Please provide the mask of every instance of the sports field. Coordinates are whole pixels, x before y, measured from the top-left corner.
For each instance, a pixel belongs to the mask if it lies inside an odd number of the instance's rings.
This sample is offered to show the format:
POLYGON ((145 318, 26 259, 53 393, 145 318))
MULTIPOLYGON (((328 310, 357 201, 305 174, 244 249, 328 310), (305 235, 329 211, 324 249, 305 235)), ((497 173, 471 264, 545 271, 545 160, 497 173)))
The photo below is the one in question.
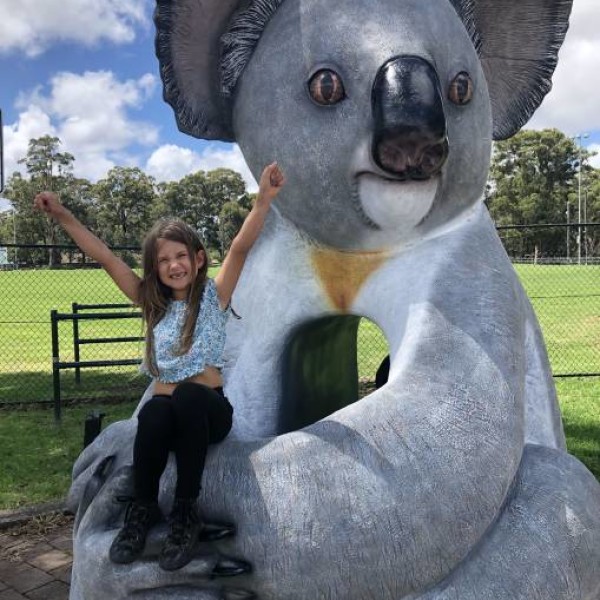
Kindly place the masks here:
MULTIPOLYGON (((105 303, 126 303, 126 299, 102 270, 81 270, 35 270, 0 272, 0 293, 5 300, 0 315, 0 402, 24 402, 50 400, 52 396, 52 362, 50 310, 70 314, 72 302, 96 304, 105 303)), ((143 385, 136 368, 124 368, 82 370, 82 384, 75 387, 73 372, 63 371, 61 376, 64 386, 63 397, 99 395, 99 391, 114 391, 126 395, 132 385, 143 385)), ((80 326, 80 336, 85 338, 100 337, 136 337, 141 335, 141 322, 135 318, 119 321, 104 321, 82 322, 80 326)), ((124 358, 134 358, 141 354, 141 343, 127 343, 84 346, 81 351, 81 360, 94 360, 124 358)), ((62 361, 74 360, 72 322, 66 321, 59 324, 60 344, 60 357, 62 361)))
POLYGON ((600 373, 600 265, 516 265, 517 271, 537 314, 541 324, 553 369, 554 374, 593 373, 600 373))
MULTIPOLYGON (((0 294, 4 300, 0 315, 0 403, 39 401, 52 399, 52 365, 50 311, 71 312, 71 302, 96 304, 126 302, 124 297, 105 273, 100 269, 0 271, 0 294)), ((600 373, 600 266, 517 265, 517 270, 540 319, 555 374, 600 373)), ((93 397, 103 395, 128 397, 138 394, 148 381, 138 373, 137 367, 82 370, 81 384, 75 385, 73 371, 62 371, 61 376, 63 399, 93 397)), ((387 353, 387 345, 378 327, 363 319, 359 333, 359 375, 361 379, 372 379, 382 359, 387 353)), ((80 338, 136 337, 141 335, 141 323, 137 318, 117 321, 88 321, 80 323, 80 338)), ((141 357, 142 344, 137 342, 82 346, 81 360, 99 360, 141 357)), ((67 321, 59 324, 61 361, 73 360, 73 322, 67 321)))

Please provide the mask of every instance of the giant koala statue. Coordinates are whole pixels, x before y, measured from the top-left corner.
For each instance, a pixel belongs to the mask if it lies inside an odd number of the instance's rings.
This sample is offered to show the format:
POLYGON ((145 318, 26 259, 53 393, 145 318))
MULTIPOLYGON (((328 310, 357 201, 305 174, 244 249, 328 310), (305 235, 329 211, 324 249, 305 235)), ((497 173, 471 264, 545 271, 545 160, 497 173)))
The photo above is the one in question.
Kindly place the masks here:
MULTIPOLYGON (((113 498, 131 488, 130 467, 135 418, 110 426, 78 460, 69 502, 78 509, 71 599, 132 598, 172 599, 261 598, 268 600, 598 600, 600 593, 600 484, 566 449, 552 378, 539 326, 482 202, 493 139, 510 137, 527 121, 548 90, 568 21, 571 0, 157 0, 157 48, 166 99, 173 107, 181 130, 199 138, 237 141, 254 173, 276 158, 289 180, 272 209, 261 238, 252 251, 233 300, 241 317, 228 325, 226 391, 236 409, 234 432, 210 454, 201 501, 207 518, 236 521, 237 536, 199 543, 198 558, 178 573, 161 572, 155 559, 158 532, 150 541, 145 559, 130 566, 111 565, 107 553, 123 511, 113 498), (391 364, 387 385, 356 401, 356 322, 365 316, 380 326, 390 346, 391 364)), ((174 485, 172 465, 164 477, 161 502, 167 503, 174 485)))

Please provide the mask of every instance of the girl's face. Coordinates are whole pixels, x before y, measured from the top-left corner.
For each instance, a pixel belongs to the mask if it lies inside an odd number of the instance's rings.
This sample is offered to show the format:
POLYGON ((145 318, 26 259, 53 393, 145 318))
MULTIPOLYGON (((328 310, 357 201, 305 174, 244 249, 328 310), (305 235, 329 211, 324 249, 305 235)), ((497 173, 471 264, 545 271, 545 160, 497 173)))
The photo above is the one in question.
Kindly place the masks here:
POLYGON ((189 290, 205 260, 204 252, 201 250, 191 259, 186 246, 182 243, 160 238, 157 242, 157 254, 158 274, 159 280, 173 291, 173 298, 176 300, 183 300, 187 299, 189 290))

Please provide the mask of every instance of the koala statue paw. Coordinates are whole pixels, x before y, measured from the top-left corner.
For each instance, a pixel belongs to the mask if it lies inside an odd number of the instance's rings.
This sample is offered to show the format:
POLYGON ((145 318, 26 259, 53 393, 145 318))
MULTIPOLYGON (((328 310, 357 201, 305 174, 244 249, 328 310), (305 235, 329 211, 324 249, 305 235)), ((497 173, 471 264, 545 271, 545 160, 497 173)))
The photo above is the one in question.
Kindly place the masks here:
POLYGON ((123 499, 130 498, 133 491, 133 474, 131 464, 114 469, 121 457, 109 455, 102 458, 97 457, 87 468, 87 481, 81 484, 82 493, 77 514, 74 550, 88 565, 79 565, 78 573, 106 571, 98 580, 106 582, 109 589, 113 584, 119 588, 112 591, 104 589, 105 597, 121 597, 123 593, 153 593, 160 590, 161 597, 169 597, 169 593, 176 588, 179 597, 206 600, 250 600, 258 597, 251 590, 227 583, 233 578, 241 580, 252 572, 252 567, 249 562, 223 553, 218 549, 218 542, 234 536, 237 528, 231 523, 205 519, 199 533, 193 559, 185 566, 175 571, 165 571, 159 567, 158 561, 167 532, 166 522, 162 521, 149 532, 143 554, 140 559, 129 565, 115 565, 107 559, 110 545, 122 524, 126 505, 123 499))

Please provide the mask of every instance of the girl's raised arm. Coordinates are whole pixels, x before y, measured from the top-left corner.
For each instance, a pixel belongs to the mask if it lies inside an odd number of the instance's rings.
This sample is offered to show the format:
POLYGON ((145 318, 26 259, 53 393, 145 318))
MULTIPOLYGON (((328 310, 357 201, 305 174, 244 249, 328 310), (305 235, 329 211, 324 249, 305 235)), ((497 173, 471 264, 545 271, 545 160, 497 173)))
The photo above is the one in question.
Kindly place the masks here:
POLYGON ((119 258, 97 237, 92 233, 65 207, 60 202, 57 195, 51 192, 42 192, 35 197, 33 206, 44 212, 58 223, 84 253, 90 256, 102 266, 120 289, 132 302, 137 303, 139 299, 140 277, 125 263, 119 258))
POLYGON ((219 271, 215 278, 215 283, 221 307, 228 306, 245 262, 248 253, 258 237, 262 228, 271 203, 285 183, 285 178, 275 161, 263 169, 259 183, 259 193, 252 209, 246 218, 240 230, 234 239, 219 271))

